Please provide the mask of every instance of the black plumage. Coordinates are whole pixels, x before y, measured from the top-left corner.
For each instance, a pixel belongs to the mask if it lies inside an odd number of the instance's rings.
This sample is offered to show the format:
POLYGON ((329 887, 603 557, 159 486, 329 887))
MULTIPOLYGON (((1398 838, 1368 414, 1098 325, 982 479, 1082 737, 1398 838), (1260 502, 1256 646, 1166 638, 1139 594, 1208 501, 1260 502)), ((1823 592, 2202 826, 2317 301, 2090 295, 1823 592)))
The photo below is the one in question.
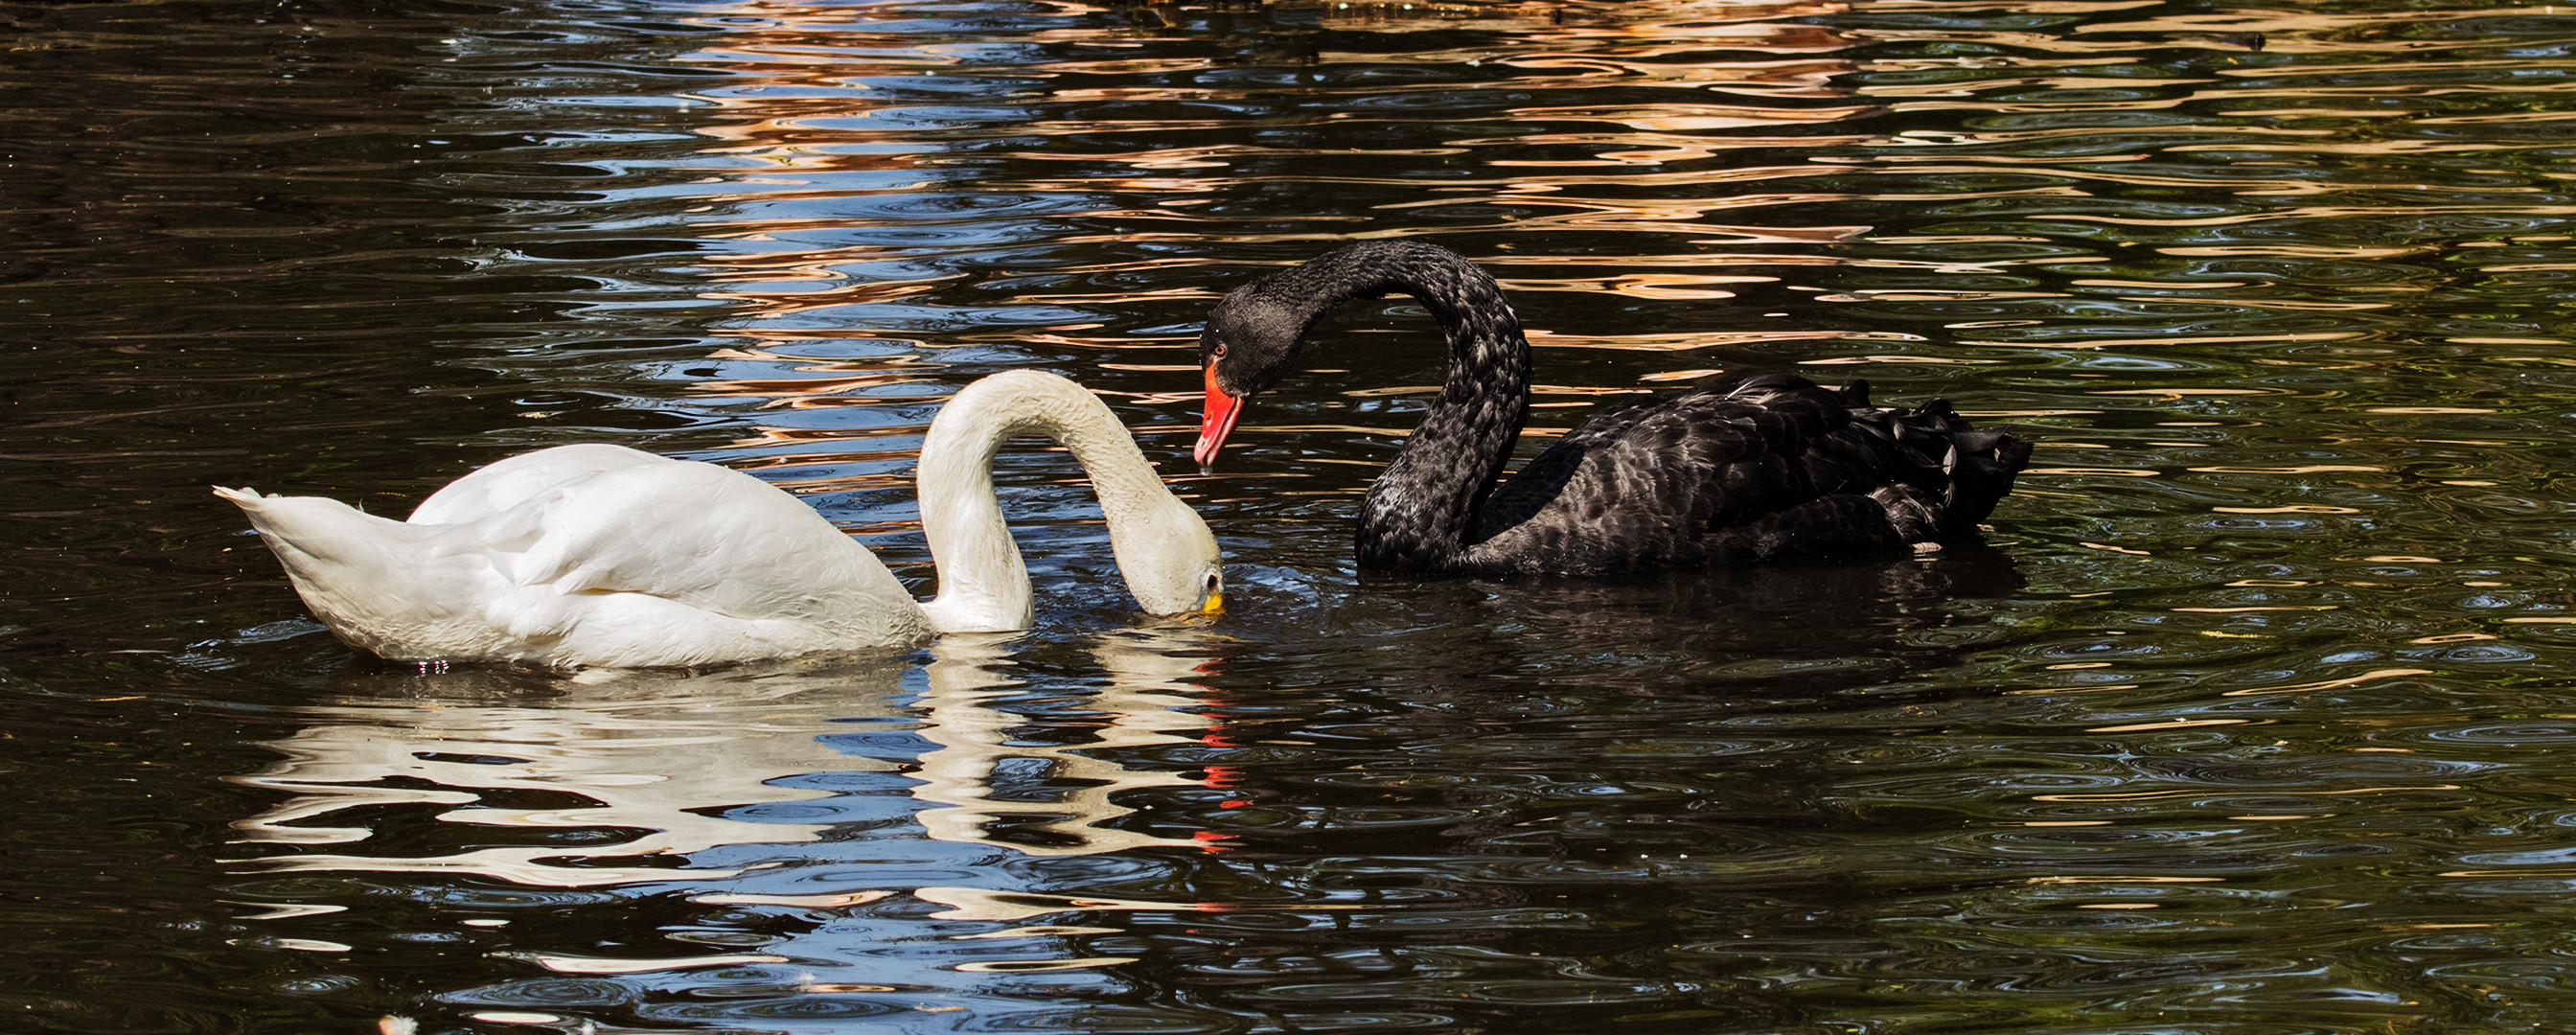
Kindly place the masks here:
POLYGON ((1209 403, 1196 458, 1211 465, 1245 400, 1293 371, 1307 331, 1322 314, 1347 301, 1398 292, 1414 296, 1433 314, 1447 337, 1451 355, 1441 395, 1363 500, 1356 543, 1360 564, 1378 570, 1506 575, 1585 574, 1888 550, 1970 534, 2010 489, 2031 448, 2007 433, 1975 431, 1937 398, 1913 410, 1872 406, 1862 382, 1831 390, 1791 375, 1768 375, 1702 387, 1595 413, 1497 487, 1528 410, 1530 350, 1513 310, 1490 275, 1452 252, 1417 241, 1371 241, 1344 247, 1232 291, 1213 311, 1199 344, 1209 403))

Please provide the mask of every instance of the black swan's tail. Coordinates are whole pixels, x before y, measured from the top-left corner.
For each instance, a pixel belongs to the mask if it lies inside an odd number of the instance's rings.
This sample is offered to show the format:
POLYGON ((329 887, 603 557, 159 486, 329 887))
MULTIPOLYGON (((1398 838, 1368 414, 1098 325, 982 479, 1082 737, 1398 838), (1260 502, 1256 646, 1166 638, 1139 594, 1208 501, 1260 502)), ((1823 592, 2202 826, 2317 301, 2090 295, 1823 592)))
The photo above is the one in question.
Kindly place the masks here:
POLYGON ((1935 540, 1972 531, 2010 491, 2019 472, 2027 465, 2032 447, 2009 433, 1977 430, 1944 399, 1932 399, 1913 409, 1873 405, 1868 382, 1858 379, 1828 390, 1793 375, 1766 375, 1744 380, 1728 389, 1727 397, 1774 408, 1840 405, 1849 422, 1814 442, 1805 457, 1807 472, 1818 495, 1859 494, 1873 496, 1885 505, 1899 535, 1910 542, 1935 540))
POLYGON ((1910 518, 1931 525, 1929 539, 1972 531, 2011 490, 2017 476, 2027 465, 2033 446, 2006 432, 1977 430, 1944 399, 1934 398, 1913 409, 1873 406, 1866 381, 1855 380, 1834 390, 1849 408, 1851 421, 1838 444, 1853 448, 1820 450, 1816 458, 1879 471, 1879 477, 1912 490, 1916 511, 1910 518))

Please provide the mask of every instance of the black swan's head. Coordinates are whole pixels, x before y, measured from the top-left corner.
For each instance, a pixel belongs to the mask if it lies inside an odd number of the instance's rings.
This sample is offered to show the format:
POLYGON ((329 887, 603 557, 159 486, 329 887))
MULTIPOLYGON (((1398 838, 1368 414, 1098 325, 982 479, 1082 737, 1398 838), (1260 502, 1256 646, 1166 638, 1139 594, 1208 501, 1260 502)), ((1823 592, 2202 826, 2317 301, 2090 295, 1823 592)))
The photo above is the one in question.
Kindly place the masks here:
POLYGON ((1240 415, 1241 406, 1250 397, 1273 386, 1293 370, 1306 332, 1317 314, 1312 299, 1297 299, 1281 291, 1281 275, 1274 274, 1234 290, 1215 307, 1199 340, 1199 358, 1205 377, 1206 403, 1200 436, 1193 455, 1203 469, 1211 466, 1240 415))

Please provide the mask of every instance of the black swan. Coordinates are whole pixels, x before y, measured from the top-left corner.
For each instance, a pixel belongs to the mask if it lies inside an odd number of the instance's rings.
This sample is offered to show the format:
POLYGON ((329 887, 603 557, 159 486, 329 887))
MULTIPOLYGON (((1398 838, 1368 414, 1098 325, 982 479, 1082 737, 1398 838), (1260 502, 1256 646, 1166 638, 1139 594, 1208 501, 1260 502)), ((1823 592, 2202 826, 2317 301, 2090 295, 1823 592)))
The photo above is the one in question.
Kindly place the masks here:
POLYGON ((1294 370, 1304 338, 1316 319, 1343 302, 1401 292, 1417 298, 1441 324, 1451 352, 1442 393, 1363 500, 1355 547, 1363 569, 1494 575, 1582 575, 1892 549, 1974 533, 2026 464, 2031 447, 2006 433, 1975 431, 1938 398, 1912 411, 1871 406, 1864 382, 1831 389, 1788 375, 1759 375, 1595 413, 1497 487, 1528 410, 1530 350, 1513 310, 1491 275, 1454 253, 1423 242, 1376 240, 1347 246, 1235 289, 1215 307, 1199 343, 1207 403, 1194 458, 1210 467, 1248 400, 1294 370))

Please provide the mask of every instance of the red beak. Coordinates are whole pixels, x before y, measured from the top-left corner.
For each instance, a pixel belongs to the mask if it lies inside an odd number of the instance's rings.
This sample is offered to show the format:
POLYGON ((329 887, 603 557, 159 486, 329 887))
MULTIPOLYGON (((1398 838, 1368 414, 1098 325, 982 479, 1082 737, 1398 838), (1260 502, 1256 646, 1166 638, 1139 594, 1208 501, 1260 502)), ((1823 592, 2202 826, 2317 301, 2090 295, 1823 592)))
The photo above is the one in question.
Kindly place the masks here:
POLYGON ((1242 401, 1219 388, 1212 364, 1205 369, 1206 397, 1200 437, 1194 449, 1194 459, 1203 470, 1212 468, 1213 463, 1240 416, 1242 401))

